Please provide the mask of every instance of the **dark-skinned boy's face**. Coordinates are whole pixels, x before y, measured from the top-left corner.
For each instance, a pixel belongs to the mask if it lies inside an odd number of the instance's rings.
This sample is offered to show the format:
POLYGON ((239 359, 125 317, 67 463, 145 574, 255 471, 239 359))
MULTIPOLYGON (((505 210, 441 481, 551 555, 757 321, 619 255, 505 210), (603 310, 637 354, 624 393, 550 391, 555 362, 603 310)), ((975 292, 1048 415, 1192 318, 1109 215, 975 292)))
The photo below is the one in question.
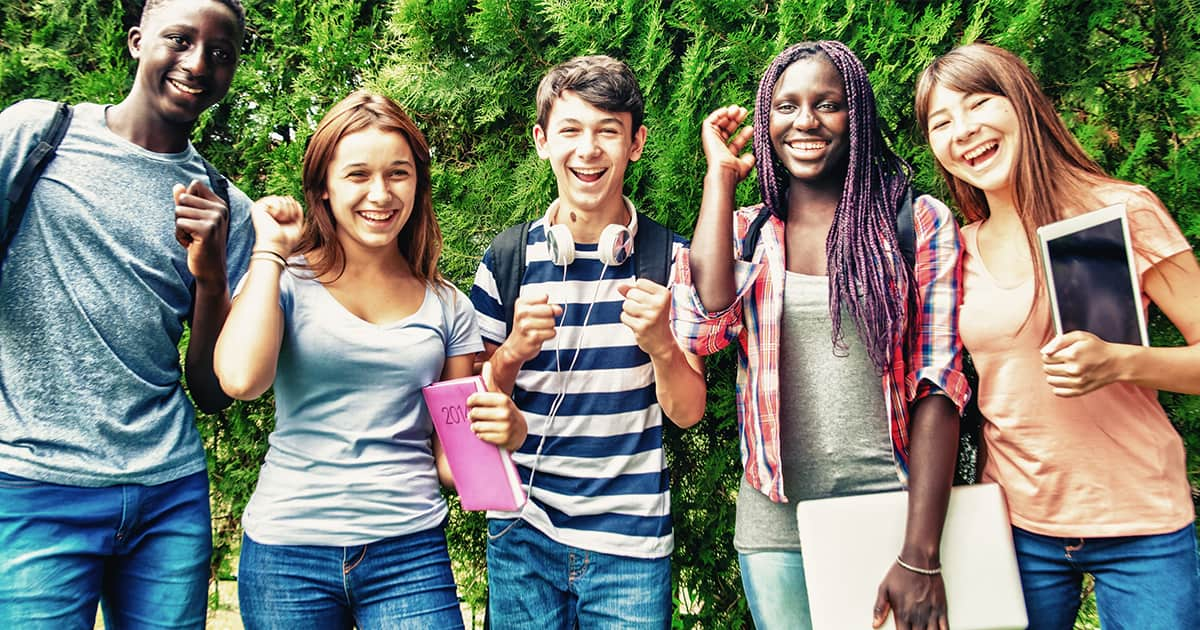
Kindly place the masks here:
POLYGON ((130 30, 128 44, 132 55, 138 62, 134 91, 139 96, 144 115, 155 116, 174 124, 191 124, 209 107, 218 102, 227 93, 234 75, 242 36, 233 10, 216 0, 175 0, 155 7, 139 27, 130 30))

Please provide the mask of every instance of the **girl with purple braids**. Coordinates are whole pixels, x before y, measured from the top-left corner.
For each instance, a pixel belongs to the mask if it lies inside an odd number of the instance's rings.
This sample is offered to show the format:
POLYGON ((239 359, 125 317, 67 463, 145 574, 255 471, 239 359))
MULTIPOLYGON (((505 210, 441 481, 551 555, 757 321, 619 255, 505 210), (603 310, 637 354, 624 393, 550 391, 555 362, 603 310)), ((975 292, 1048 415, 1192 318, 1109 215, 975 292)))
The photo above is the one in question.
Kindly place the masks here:
POLYGON ((910 191, 908 166, 885 145, 865 67, 845 45, 834 41, 794 44, 775 58, 760 82, 752 126, 739 129, 749 112, 736 104, 717 109, 703 122, 702 141, 708 164, 700 213, 691 245, 678 269, 674 293, 677 337, 696 354, 710 354, 736 340, 739 355, 737 389, 742 458, 745 469, 738 496, 734 544, 739 553, 744 589, 757 628, 810 628, 808 604, 794 505, 795 501, 911 488, 904 546, 880 585, 873 616, 876 628, 894 611, 897 628, 947 628, 947 608, 937 552, 955 463, 959 413, 970 391, 961 370, 961 348, 957 333, 960 242, 954 218, 944 204, 924 194, 912 200, 916 263, 911 267, 897 247, 897 213, 910 191), (757 164, 762 204, 735 211, 734 190, 757 164))

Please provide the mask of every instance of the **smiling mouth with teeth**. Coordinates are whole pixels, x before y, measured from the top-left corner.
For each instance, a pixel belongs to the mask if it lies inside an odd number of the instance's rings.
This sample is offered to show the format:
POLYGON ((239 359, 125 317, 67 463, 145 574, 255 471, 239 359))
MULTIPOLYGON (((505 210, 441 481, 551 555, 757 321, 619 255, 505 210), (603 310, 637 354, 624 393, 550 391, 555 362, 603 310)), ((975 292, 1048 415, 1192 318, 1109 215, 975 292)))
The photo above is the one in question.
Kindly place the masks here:
POLYGON ((572 173, 580 180, 589 183, 597 181, 606 172, 607 168, 599 168, 587 169, 571 168, 572 173))
POLYGON ((970 165, 973 166, 987 157, 989 157, 998 150, 998 143, 993 142, 981 146, 968 152, 963 155, 964 160, 970 165))
POLYGON ((788 143, 788 146, 796 150, 805 151, 815 151, 823 149, 828 145, 828 143, 819 141, 795 141, 788 143))
POLYGON ((395 211, 359 211, 357 214, 368 220, 381 222, 389 220, 395 215, 395 211))
POLYGON ((185 85, 175 80, 171 79, 170 82, 174 87, 183 92, 194 95, 202 94, 203 89, 197 88, 193 88, 185 85))

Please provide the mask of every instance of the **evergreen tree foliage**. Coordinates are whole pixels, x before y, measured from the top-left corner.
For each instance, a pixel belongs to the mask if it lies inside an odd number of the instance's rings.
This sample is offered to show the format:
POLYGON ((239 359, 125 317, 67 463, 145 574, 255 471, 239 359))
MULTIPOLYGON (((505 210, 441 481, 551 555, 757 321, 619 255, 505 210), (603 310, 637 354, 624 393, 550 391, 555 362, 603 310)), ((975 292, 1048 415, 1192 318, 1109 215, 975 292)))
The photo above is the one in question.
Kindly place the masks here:
MULTIPOLYGON (((392 0, 386 3, 337 0, 245 0, 248 14, 242 61, 229 97, 202 118, 194 138, 197 147, 252 197, 269 193, 299 195, 300 165, 306 140, 324 111, 352 89, 366 86, 385 92, 405 104, 434 147, 434 202, 446 239, 442 270, 462 287, 468 287, 483 250, 501 228, 542 214, 555 193, 553 175, 533 151, 534 93, 538 80, 552 65, 579 54, 605 53, 626 60, 640 79, 646 100, 647 150, 628 173, 626 191, 641 210, 689 236, 698 211, 704 162, 699 143, 699 124, 711 109, 731 102, 751 106, 759 78, 772 57, 790 43, 808 39, 842 39, 866 63, 894 149, 913 164, 920 188, 946 195, 912 119, 912 86, 926 63, 955 45, 981 39, 1006 47, 1028 61, 1084 147, 1113 175, 1147 185, 1160 196, 1194 244, 1200 242, 1200 103, 1200 4, 1195 0, 918 0, 904 3, 843 0, 392 0)), ((729 350, 708 361, 709 402, 706 420, 688 431, 667 430, 677 547, 673 560, 678 601, 675 627, 742 627, 748 623, 732 540, 733 503, 740 473, 733 389, 734 359, 729 350)), ((139 0, 32 0, 0 4, 0 107, 28 97, 115 102, 126 93, 133 75, 124 34, 141 10, 139 0)), ((209 451, 216 538, 215 575, 226 576, 241 535, 238 520, 255 482, 273 420, 270 396, 199 420, 209 451)), ((453 501, 449 540, 461 595, 480 612, 486 593, 484 520, 479 513, 463 513, 453 501)), ((1164 404, 1187 444, 1195 497, 1200 466, 1200 397, 1163 394, 1164 404)), ((1159 315, 1151 328, 1157 345, 1182 344, 1177 332, 1159 315)), ((739 188, 740 203, 755 203, 758 195, 753 179, 739 188)))

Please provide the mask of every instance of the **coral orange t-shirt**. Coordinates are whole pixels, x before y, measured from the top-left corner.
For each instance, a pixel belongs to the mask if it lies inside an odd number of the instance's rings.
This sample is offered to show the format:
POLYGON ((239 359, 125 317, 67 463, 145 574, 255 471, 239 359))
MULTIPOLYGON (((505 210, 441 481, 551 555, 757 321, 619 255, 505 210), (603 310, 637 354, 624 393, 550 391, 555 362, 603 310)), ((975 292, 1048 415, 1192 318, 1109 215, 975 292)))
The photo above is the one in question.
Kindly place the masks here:
MULTIPOLYGON (((1032 277, 1015 287, 1001 286, 989 272, 978 252, 977 223, 964 227, 964 289, 960 315, 960 333, 980 376, 979 399, 988 458, 981 479, 997 482, 1004 488, 1013 525, 1043 535, 1069 537, 1103 537, 1167 533, 1184 527, 1194 519, 1183 442, 1157 401, 1156 391, 1125 383, 1114 383, 1077 398, 1055 396, 1047 384, 1040 355, 1048 314, 1047 299, 1038 300, 1038 311, 1025 323, 1033 301, 1034 283, 1032 277)), ((1126 202, 1139 276, 1164 259, 1191 248, 1156 196, 1142 186, 1114 185, 1098 192, 1107 203, 1126 202)))

